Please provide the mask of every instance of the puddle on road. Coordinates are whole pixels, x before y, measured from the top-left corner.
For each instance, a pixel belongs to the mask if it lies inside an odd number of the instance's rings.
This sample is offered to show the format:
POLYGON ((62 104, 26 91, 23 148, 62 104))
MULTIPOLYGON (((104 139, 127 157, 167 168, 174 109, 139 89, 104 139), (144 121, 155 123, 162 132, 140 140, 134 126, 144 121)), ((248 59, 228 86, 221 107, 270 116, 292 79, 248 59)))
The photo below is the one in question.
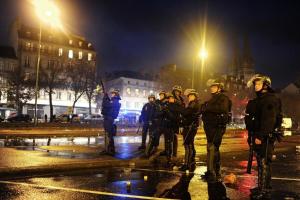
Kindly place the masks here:
MULTIPOLYGON (((103 135, 98 137, 65 137, 39 138, 35 138, 31 139, 27 138, 3 139, 0 139, 0 147, 11 146, 13 147, 18 146, 54 146, 75 145, 82 145, 95 146, 99 145, 104 144, 104 139, 103 135)), ((123 144, 127 143, 128 144, 137 143, 141 143, 141 136, 115 136, 114 140, 116 144, 123 144)))
MULTIPOLYGON (((217 183, 213 184, 205 182, 199 176, 205 172, 205 166, 197 166, 195 173, 185 173, 164 168, 149 168, 141 169, 132 167, 118 168, 107 168, 95 170, 68 172, 55 175, 50 175, 42 177, 26 178, 13 181, 35 184, 41 186, 55 186, 69 188, 74 188, 84 190, 112 192, 116 194, 134 195, 178 199, 207 199, 210 194, 212 199, 221 199, 222 196, 226 196, 231 199, 241 200, 249 198, 249 189, 254 187, 256 183, 256 178, 247 176, 238 177, 236 186, 227 186, 222 183, 217 183)), ((275 184, 274 191, 272 195, 272 199, 298 199, 300 195, 295 192, 284 191, 280 190, 284 187, 275 187, 279 184, 275 184)), ((292 182, 281 182, 288 188, 292 188, 292 182)), ((39 196, 46 190, 39 190, 37 195, 39 196)), ((30 193, 31 190, 26 189, 25 193, 30 193)), ((53 195, 58 194, 53 191, 53 195)))

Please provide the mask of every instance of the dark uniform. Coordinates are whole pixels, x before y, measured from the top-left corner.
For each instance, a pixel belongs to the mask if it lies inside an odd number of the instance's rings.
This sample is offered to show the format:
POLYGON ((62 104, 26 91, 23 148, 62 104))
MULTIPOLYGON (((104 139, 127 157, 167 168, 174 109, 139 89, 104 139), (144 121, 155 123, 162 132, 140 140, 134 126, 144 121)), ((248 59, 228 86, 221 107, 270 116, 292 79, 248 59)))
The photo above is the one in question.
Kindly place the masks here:
POLYGON ((207 170, 205 178, 214 181, 216 177, 218 180, 221 176, 220 169, 221 168, 219 148, 221 144, 223 135, 226 130, 226 125, 229 121, 230 117, 231 105, 231 100, 222 92, 212 94, 211 99, 202 105, 202 118, 204 125, 204 130, 206 135, 207 141, 207 170))
POLYGON ((185 108, 181 111, 183 118, 183 143, 185 150, 185 154, 184 165, 179 169, 184 171, 188 169, 192 172, 195 168, 195 158, 196 152, 194 146, 194 139, 198 129, 199 124, 200 110, 200 104, 198 99, 198 95, 196 91, 192 89, 190 89, 187 95, 187 96, 191 95, 195 95, 195 100, 189 102, 187 107, 185 108))
MULTIPOLYGON (((182 96, 181 97, 182 91, 182 87, 177 85, 176 85, 173 87, 172 94, 174 96, 175 100, 176 103, 180 106, 184 108, 185 106, 184 100, 182 96), (178 95, 177 96, 175 91, 177 91, 181 94, 178 95)), ((177 155, 178 143, 178 139, 177 135, 179 134, 179 128, 182 127, 182 123, 183 119, 181 115, 180 115, 177 122, 178 123, 178 127, 176 131, 176 134, 174 135, 173 146, 173 156, 176 157, 177 155)))
POLYGON ((281 128, 282 119, 281 108, 281 100, 275 95, 273 91, 270 87, 271 83, 269 77, 259 75, 255 75, 251 80, 254 84, 256 80, 257 81, 263 81, 266 88, 260 91, 256 91, 257 97, 253 100, 249 101, 247 106, 245 119, 246 125, 248 132, 254 134, 254 140, 256 138, 260 140, 261 144, 254 144, 254 149, 257 162, 258 174, 258 187, 252 190, 252 199, 270 199, 271 179, 271 167, 272 157, 274 149, 274 143, 279 137, 277 130, 281 128))
POLYGON ((102 106, 102 110, 101 112, 104 118, 104 129, 106 134, 105 137, 105 146, 106 144, 105 151, 113 156, 115 153, 114 141, 114 137, 116 130, 114 125, 114 121, 118 116, 120 109, 121 105, 119 102, 121 99, 118 93, 118 91, 114 91, 111 93, 115 93, 115 97, 109 98, 108 94, 105 94, 103 98, 102 106), (108 143, 107 145, 107 141, 108 139, 108 143))
POLYGON ((143 106, 140 118, 139 117, 139 122, 142 123, 143 123, 142 138, 142 143, 140 148, 138 149, 145 149, 146 145, 146 141, 148 130, 150 133, 150 135, 153 131, 153 118, 155 114, 155 102, 148 102, 143 106), (149 130, 150 129, 152 130, 149 130))
MULTIPOLYGON (((165 148, 168 161, 170 163, 172 155, 173 156, 174 156, 173 151, 174 151, 173 147, 174 149, 173 141, 174 143, 174 137, 178 132, 178 122, 180 119, 180 112, 178 112, 180 109, 180 105, 177 103, 172 103, 168 102, 164 108, 164 115, 163 122, 164 126, 165 144, 166 145, 165 148)), ((174 97, 172 94, 170 94, 169 93, 168 98, 174 97)))
POLYGON ((156 101, 157 108, 156 113, 156 123, 157 135, 156 139, 154 143, 154 146, 157 148, 159 145, 160 137, 163 133, 164 135, 164 125, 163 120, 165 116, 164 117, 163 106, 164 108, 167 104, 167 100, 168 100, 165 96, 165 98, 156 101))

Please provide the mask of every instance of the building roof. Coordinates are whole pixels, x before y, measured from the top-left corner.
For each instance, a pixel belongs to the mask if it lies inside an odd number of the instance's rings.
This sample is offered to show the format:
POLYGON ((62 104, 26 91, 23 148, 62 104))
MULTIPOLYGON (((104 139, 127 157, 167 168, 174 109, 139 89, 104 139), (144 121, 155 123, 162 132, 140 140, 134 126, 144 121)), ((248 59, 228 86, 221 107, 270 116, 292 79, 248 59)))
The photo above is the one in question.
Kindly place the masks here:
MULTIPOLYGON (((93 46, 90 42, 86 41, 84 37, 78 35, 65 33, 62 31, 52 30, 50 31, 44 28, 42 30, 42 42, 47 42, 67 46, 85 49, 88 50, 95 51, 94 47, 93 46), (70 40, 72 40, 72 44, 69 43, 70 40), (79 43, 81 43, 81 46, 79 46, 79 43)), ((22 24, 18 29, 18 35, 20 38, 32 40, 38 40, 39 38, 39 29, 27 26, 22 24)))
POLYGON ((129 78, 142 80, 153 81, 154 79, 153 74, 147 73, 143 73, 134 71, 126 70, 122 70, 120 71, 115 71, 110 73, 106 73, 105 78, 107 81, 123 77, 124 78, 129 78))
POLYGON ((4 58, 17 59, 16 54, 13 47, 7 46, 0 46, 0 57, 4 58))

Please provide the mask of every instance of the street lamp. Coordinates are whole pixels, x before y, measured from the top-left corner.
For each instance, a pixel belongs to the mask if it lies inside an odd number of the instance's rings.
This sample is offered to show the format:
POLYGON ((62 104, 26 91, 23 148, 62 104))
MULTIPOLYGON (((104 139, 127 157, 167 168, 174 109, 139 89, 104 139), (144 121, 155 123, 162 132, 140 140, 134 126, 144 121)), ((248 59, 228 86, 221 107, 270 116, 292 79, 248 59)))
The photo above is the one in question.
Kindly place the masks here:
POLYGON ((206 47, 202 47, 200 51, 199 52, 199 56, 201 60, 201 68, 200 83, 200 88, 199 88, 201 92, 203 81, 203 76, 205 64, 205 62, 208 57, 208 53, 206 49, 204 48, 206 47))
POLYGON ((192 88, 194 88, 195 70, 196 60, 200 59, 201 61, 201 71, 200 84, 200 88, 201 90, 201 86, 203 78, 203 70, 205 62, 206 58, 207 60, 208 54, 208 53, 206 49, 205 48, 201 48, 201 49, 197 55, 197 56, 193 58, 193 62, 192 77, 192 88))
POLYGON ((42 29, 41 27, 42 21, 46 23, 52 25, 50 26, 62 27, 59 18, 59 11, 53 2, 54 1, 46 0, 33 0, 33 4, 35 7, 36 13, 39 19, 39 31, 38 50, 38 54, 36 70, 35 94, 35 101, 34 118, 34 122, 35 126, 36 126, 38 122, 37 117, 37 102, 39 87, 39 69, 41 53, 41 49, 42 29))

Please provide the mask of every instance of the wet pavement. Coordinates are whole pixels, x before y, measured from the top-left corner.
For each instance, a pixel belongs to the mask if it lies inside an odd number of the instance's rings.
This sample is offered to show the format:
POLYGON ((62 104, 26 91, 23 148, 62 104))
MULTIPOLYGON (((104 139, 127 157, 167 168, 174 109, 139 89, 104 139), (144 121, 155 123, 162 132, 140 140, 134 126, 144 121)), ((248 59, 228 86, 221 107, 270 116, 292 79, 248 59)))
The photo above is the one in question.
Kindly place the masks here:
MULTIPOLYGON (((178 199, 195 199, 204 200, 209 198, 214 199, 220 199, 221 196, 239 200, 248 199, 249 189, 254 187, 256 183, 256 179, 255 175, 245 175, 245 168, 241 165, 237 165, 244 161, 236 161, 237 167, 223 167, 224 174, 233 173, 238 177, 236 183, 231 185, 225 185, 222 183, 215 183, 209 184, 201 180, 200 176, 206 169, 204 163, 198 162, 197 167, 194 173, 180 172, 165 168, 136 168, 133 166, 130 168, 108 168, 96 170, 51 174, 45 176, 29 177, 17 179, 12 179, 0 180, 0 199, 83 199, 178 199)), ((300 184, 299 173, 296 177, 294 173, 300 169, 292 169, 290 175, 286 176, 278 170, 285 171, 286 167, 290 167, 294 165, 297 160, 293 159, 284 160, 286 165, 284 168, 276 163, 274 167, 278 172, 274 173, 272 199, 299 199, 300 184)), ((228 164, 225 161, 224 165, 228 164)))
MULTIPOLYGON (((223 178, 232 172, 237 178, 235 184, 220 184, 222 183, 209 184, 200 179, 200 175, 206 171, 205 162, 205 141, 202 136, 196 137, 197 163, 197 167, 194 173, 184 173, 168 168, 153 166, 149 168, 141 167, 133 163, 124 167, 110 167, 77 171, 71 170, 66 170, 69 172, 50 172, 46 175, 30 175, 26 177, 12 178, 0 178, 0 199, 11 199, 15 200, 30 199, 114 199, 197 199, 220 199, 221 196, 239 200, 245 199, 249 199, 249 189, 255 187, 256 183, 255 161, 252 175, 245 174, 247 154, 247 145, 242 135, 239 137, 232 137, 224 138, 222 146, 222 170, 223 178)), ((96 159, 103 159, 104 162, 120 161, 124 159, 133 159, 140 156, 140 152, 136 150, 139 145, 140 137, 120 137, 116 138, 117 148, 118 153, 115 158, 102 156, 98 152, 98 148, 103 142, 101 137, 91 138, 88 143, 87 138, 76 138, 63 140, 57 143, 53 139, 48 147, 44 140, 36 141, 37 146, 24 146, 5 148, 0 148, 0 150, 7 149, 15 151, 23 154, 18 159, 13 157, 15 153, 7 154, 1 154, 9 156, 17 162, 19 160, 23 161, 27 160, 27 164, 34 163, 38 165, 44 162, 57 162, 58 160, 70 163, 73 161, 90 162, 96 159), (32 154, 43 154, 38 157, 30 157, 32 154)), ((300 168, 299 135, 285 138, 284 142, 278 144, 275 152, 276 157, 273 163, 273 185, 272 199, 280 200, 300 199, 300 168)), ((183 148, 179 147, 179 156, 183 156, 183 148)), ((2 166, 5 160, 2 155, 2 166)))

